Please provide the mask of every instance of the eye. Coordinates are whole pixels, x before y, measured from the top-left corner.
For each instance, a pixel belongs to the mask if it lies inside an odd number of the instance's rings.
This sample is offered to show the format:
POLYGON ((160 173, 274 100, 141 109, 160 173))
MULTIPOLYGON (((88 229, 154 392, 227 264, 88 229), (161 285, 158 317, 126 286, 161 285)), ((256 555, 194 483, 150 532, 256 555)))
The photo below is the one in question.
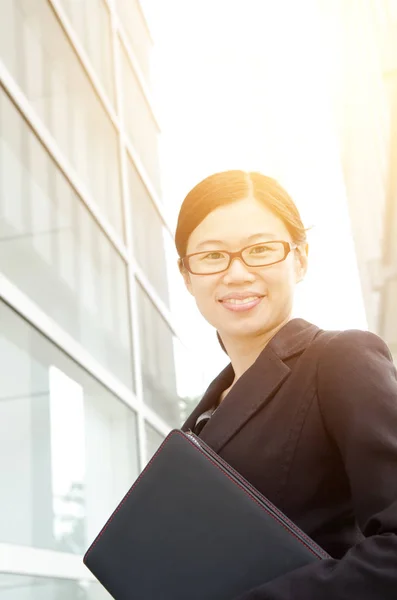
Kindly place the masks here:
POLYGON ((271 252, 274 248, 268 245, 267 245, 261 244, 263 245, 258 245, 251 248, 250 250, 250 254, 263 254, 271 252))
POLYGON ((212 252, 204 254, 203 255, 201 258, 201 260, 219 260, 224 258, 225 256, 224 254, 220 252, 215 251, 213 252, 212 252))

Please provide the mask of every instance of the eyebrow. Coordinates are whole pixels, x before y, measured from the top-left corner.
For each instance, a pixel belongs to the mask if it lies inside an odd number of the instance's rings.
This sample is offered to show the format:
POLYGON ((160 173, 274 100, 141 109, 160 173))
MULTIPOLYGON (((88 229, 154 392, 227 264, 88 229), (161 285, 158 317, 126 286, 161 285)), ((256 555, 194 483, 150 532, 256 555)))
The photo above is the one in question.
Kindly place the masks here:
MULTIPOLYGON (((257 233, 250 236, 246 238, 247 246, 250 242, 254 242, 257 240, 265 238, 265 240, 274 240, 280 237, 272 233, 262 232, 264 233, 257 233)), ((217 245, 218 246, 225 246, 226 244, 223 240, 206 240, 196 245, 196 251, 205 246, 217 245)))

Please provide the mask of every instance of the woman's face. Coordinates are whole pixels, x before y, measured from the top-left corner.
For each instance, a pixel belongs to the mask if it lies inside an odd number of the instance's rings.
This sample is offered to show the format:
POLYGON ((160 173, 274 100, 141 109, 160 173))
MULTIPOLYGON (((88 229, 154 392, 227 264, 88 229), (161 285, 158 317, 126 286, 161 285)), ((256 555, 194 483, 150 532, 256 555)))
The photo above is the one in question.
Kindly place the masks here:
MULTIPOLYGON (((292 310, 295 284, 303 278, 307 265, 306 248, 291 251, 283 262, 263 267, 248 267, 239 259, 234 259, 227 271, 211 275, 196 275, 184 272, 186 286, 195 299, 198 307, 205 319, 218 330, 224 342, 239 338, 255 337, 275 330, 290 318, 292 310), (254 299, 246 304, 240 304, 244 297, 254 299)), ((247 198, 216 209, 205 218, 190 235, 186 254, 210 250, 221 250, 236 251, 249 245, 272 240, 293 241, 282 220, 263 204, 252 198, 247 198)))

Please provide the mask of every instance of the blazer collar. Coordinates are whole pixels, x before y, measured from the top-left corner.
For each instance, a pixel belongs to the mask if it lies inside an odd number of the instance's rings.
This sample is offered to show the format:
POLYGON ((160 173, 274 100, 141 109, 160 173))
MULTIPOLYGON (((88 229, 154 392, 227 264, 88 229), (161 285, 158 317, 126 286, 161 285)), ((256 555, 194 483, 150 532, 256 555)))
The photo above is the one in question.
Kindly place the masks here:
MULTIPOLYGON (((204 428, 200 437, 218 453, 221 449, 238 430, 261 408, 270 401, 290 373, 290 368, 283 362, 293 356, 302 352, 316 336, 320 329, 316 326, 302 319, 292 319, 272 338, 253 364, 236 383, 221 404, 204 428)), ((199 403, 181 428, 185 431, 193 428, 199 415, 216 404, 221 393, 230 386, 234 378, 234 371, 230 363, 212 382, 199 403)))

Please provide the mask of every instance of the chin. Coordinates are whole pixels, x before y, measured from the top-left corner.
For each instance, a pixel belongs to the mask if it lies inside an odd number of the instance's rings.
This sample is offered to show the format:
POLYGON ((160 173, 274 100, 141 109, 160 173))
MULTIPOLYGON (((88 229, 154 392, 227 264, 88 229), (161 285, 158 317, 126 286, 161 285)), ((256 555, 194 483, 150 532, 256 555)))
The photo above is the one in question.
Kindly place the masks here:
MULTIPOLYGON (((254 338, 264 332, 268 330, 267 324, 262 322, 259 324, 241 324, 237 327, 222 327, 218 329, 225 336, 229 338, 237 338, 241 339, 246 338, 254 338)), ((270 329, 272 324, 269 324, 270 329)))
POLYGON ((231 338, 252 338, 252 339, 280 328, 283 323, 289 320, 286 314, 275 314, 261 314, 251 321, 248 319, 239 323, 219 323, 216 327, 222 337, 222 331, 225 336, 231 338))

